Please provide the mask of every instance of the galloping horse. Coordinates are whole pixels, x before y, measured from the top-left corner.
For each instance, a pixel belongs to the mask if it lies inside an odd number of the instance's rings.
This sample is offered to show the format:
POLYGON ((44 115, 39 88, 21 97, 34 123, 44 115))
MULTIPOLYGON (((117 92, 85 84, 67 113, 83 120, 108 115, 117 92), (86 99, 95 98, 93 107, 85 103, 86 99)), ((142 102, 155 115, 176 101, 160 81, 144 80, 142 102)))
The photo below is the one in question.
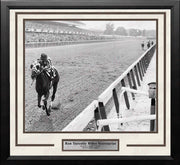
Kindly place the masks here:
POLYGON ((35 61, 35 62, 30 65, 31 71, 31 77, 33 81, 36 79, 36 90, 38 94, 38 107, 41 108, 41 107, 46 110, 46 113, 49 117, 51 111, 52 103, 53 102, 55 98, 55 94, 57 90, 57 86, 59 81, 59 75, 56 69, 54 67, 55 71, 55 76, 52 81, 48 74, 46 70, 41 67, 40 63, 39 63, 35 61), (53 92, 51 98, 51 103, 49 107, 48 109, 47 107, 47 101, 49 97, 50 92, 49 92, 52 85, 53 87, 53 92), (41 99, 43 95, 44 97, 44 101, 43 99, 44 105, 41 106, 41 99))

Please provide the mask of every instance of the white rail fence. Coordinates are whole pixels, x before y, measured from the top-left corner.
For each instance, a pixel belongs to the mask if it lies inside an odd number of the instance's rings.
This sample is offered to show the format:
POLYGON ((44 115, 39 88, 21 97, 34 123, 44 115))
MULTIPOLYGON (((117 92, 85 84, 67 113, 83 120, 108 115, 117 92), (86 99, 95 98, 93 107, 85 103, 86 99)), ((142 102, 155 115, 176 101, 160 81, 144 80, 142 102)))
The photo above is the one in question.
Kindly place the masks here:
POLYGON ((95 100, 84 110, 72 121, 61 131, 83 131, 84 129, 88 124, 94 117, 96 124, 96 131, 110 131, 109 124, 112 123, 120 123, 133 121, 138 120, 155 120, 155 115, 151 115, 135 117, 125 118, 118 118, 120 113, 119 104, 119 97, 125 96, 124 97, 124 98, 127 109, 130 109, 131 104, 130 104, 127 92, 130 92, 133 99, 135 99, 135 97, 134 93, 137 93, 142 94, 148 96, 148 93, 138 90, 137 90, 139 85, 140 86, 147 69, 154 53, 156 48, 156 44, 154 44, 147 50, 141 55, 141 57, 136 60, 132 65, 128 67, 128 69, 111 84, 98 98, 99 99, 95 100), (117 115, 117 119, 107 119, 106 110, 105 106, 111 98, 113 100, 117 115), (121 93, 118 98, 117 91, 116 93, 118 84, 119 85, 121 86, 121 93), (124 80, 126 79, 127 81, 124 80))
POLYGON ((136 116, 128 117, 113 119, 102 119, 97 121, 98 130, 101 131, 102 127, 110 124, 118 124, 137 121, 150 120, 154 120, 156 119, 156 115, 145 115, 141 116, 136 116))
POLYGON ((84 109, 79 115, 66 126, 63 130, 64 131, 82 131, 88 124, 92 119, 94 116, 94 110, 98 108, 98 101, 96 100, 94 100, 91 104, 84 109))

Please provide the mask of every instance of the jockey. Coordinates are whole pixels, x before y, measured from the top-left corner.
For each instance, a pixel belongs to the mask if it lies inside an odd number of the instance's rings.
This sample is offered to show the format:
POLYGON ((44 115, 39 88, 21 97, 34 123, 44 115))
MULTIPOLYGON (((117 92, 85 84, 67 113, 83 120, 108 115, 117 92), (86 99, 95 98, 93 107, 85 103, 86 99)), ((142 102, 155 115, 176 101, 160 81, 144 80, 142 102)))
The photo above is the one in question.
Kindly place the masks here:
POLYGON ((51 78, 52 79, 56 76, 55 73, 54 65, 53 67, 52 64, 50 57, 49 57, 44 53, 42 53, 40 59, 38 59, 38 61, 43 69, 45 69, 51 78))

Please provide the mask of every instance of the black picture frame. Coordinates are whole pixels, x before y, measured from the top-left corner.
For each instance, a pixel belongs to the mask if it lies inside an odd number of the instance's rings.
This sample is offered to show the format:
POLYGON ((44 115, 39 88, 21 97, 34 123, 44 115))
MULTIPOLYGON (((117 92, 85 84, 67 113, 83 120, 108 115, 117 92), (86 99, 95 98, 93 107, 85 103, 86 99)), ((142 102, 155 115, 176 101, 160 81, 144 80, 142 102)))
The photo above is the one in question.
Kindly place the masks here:
POLYGON ((28 160, 36 160, 34 163, 39 163, 37 160, 43 160, 41 163, 50 163, 45 160, 69 160, 73 163, 73 160, 81 160, 85 163, 86 160, 152 160, 161 160, 165 163, 173 164, 177 164, 179 160, 180 155, 180 151, 178 145, 178 140, 180 139, 179 130, 180 122, 179 118, 180 114, 179 107, 180 107, 179 102, 180 99, 179 94, 180 75, 179 68, 180 64, 179 39, 179 14, 180 0, 158 0, 154 1, 142 0, 96 0, 91 1, 85 0, 84 1, 78 0, 74 1, 70 0, 61 0, 43 1, 19 0, 13 1, 9 1, 2 1, 1 4, 1 162, 4 164, 13 164, 18 163, 27 164, 33 163, 28 160), (9 52, 9 42, 10 38, 9 29, 9 9, 171 9, 171 157, 161 156, 110 156, 106 157, 102 156, 98 156, 94 157, 90 156, 43 156, 16 156, 10 157, 10 115, 10 94, 9 59, 10 61, 9 52), (18 160, 23 160, 21 162, 18 160))

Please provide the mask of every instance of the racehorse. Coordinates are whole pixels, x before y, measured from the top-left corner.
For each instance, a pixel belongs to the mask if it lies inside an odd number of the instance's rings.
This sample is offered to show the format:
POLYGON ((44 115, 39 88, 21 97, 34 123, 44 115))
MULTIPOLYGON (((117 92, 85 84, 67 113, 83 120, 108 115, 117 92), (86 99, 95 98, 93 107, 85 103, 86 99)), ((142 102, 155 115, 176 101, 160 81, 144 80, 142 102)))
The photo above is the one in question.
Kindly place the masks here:
POLYGON ((51 111, 52 103, 53 102, 55 98, 55 94, 57 90, 57 86, 60 78, 57 70, 54 67, 55 71, 55 76, 52 81, 48 74, 46 70, 41 67, 40 63, 36 62, 35 62, 30 65, 31 71, 31 77, 33 81, 36 80, 36 91, 38 94, 38 107, 41 108, 41 107, 46 110, 46 114, 49 116, 51 111), (53 87, 53 92, 51 98, 51 103, 48 109, 47 106, 47 101, 49 97, 51 87, 53 87), (43 99, 44 105, 40 105, 42 96, 44 96, 44 101, 43 99))

